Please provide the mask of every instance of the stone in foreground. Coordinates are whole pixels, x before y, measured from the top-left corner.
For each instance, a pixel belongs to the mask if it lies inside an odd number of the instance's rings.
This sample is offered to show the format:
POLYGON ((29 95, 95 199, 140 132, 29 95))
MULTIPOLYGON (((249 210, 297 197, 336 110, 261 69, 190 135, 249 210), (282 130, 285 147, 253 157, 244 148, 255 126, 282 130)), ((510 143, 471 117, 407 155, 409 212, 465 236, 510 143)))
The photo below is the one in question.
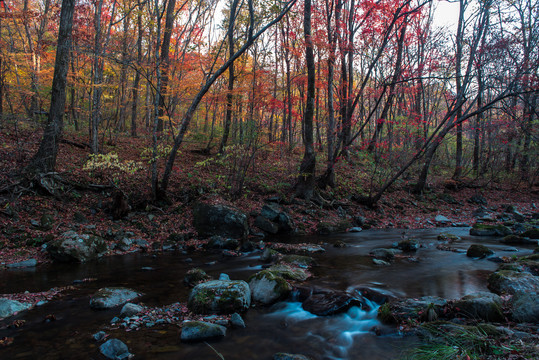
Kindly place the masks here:
POLYGON ((454 307, 459 309, 459 313, 464 317, 494 322, 503 321, 504 317, 502 311, 502 300, 498 295, 487 292, 478 292, 473 294, 467 295, 458 300, 454 303, 454 307))
POLYGON ((230 314, 236 312, 242 312, 248 309, 251 303, 251 292, 249 286, 245 281, 237 280, 228 281, 224 280, 214 280, 199 284, 193 288, 189 297, 188 307, 193 312, 199 314, 209 314, 213 313, 224 314, 230 314))

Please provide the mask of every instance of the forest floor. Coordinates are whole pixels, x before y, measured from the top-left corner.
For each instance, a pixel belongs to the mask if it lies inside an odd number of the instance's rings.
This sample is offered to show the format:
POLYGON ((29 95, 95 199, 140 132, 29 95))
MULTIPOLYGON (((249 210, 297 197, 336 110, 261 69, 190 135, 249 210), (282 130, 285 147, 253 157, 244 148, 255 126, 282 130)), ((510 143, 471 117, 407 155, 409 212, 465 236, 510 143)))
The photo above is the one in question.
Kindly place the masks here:
MULTIPOLYGON (((429 180, 428 190, 421 196, 410 194, 409 187, 416 176, 413 172, 389 189, 374 209, 364 206, 353 200, 376 180, 369 173, 368 159, 352 156, 350 160, 338 162, 336 169, 338 186, 333 189, 320 192, 324 202, 317 204, 294 198, 292 189, 302 155, 301 147, 288 151, 278 143, 260 146, 255 153, 244 147, 229 147, 226 156, 206 155, 201 151, 207 143, 191 138, 186 141, 177 157, 168 191, 168 202, 151 202, 149 160, 150 141, 148 137, 133 138, 125 136, 104 140, 103 156, 89 161, 89 149, 83 145, 88 139, 69 131, 64 138, 70 143, 61 143, 57 163, 57 173, 63 180, 56 195, 48 194, 37 188, 23 188, 17 181, 17 173, 37 150, 42 133, 23 123, 16 127, 4 124, 0 131, 0 267, 34 257, 39 262, 49 262, 48 256, 41 249, 41 245, 68 230, 92 232, 101 235, 119 230, 128 231, 150 243, 163 242, 172 234, 183 234, 197 242, 196 233, 193 227, 191 209, 194 202, 201 201, 233 205, 249 215, 251 225, 267 198, 277 198, 294 221, 300 235, 320 233, 320 224, 356 226, 359 218, 362 228, 425 228, 441 226, 435 219, 438 214, 450 219, 446 226, 465 223, 471 225, 475 222, 474 213, 481 205, 486 205, 487 210, 498 211, 505 205, 513 205, 521 213, 536 212, 536 206, 539 201, 539 186, 486 179, 467 179, 459 183, 449 180, 449 170, 434 168, 429 180), (125 194, 129 200, 130 210, 127 216, 119 220, 112 220, 112 197, 118 192, 125 194), (241 192, 231 196, 231 189, 242 188, 241 192), (247 165, 245 176, 239 176, 247 165)), ((317 171, 323 173, 324 163, 319 157, 317 171)), ((164 156, 158 160, 161 174, 164 164, 164 156)), ((389 174, 390 168, 378 176, 382 178, 389 174)), ((164 146, 160 151, 164 153, 168 150, 164 146)))

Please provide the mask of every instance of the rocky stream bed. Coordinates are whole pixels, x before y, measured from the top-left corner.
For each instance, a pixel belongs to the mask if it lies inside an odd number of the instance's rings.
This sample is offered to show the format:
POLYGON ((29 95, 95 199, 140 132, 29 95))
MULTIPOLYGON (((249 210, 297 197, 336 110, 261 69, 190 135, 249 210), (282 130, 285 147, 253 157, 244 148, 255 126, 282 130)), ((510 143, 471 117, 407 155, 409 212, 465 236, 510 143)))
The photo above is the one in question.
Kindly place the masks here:
MULTIPOLYGON (((436 220, 440 224, 453 227, 419 230, 364 230, 351 226, 346 234, 314 237, 294 237, 291 232, 293 221, 275 207, 267 207, 257 219, 259 229, 281 234, 279 238, 241 240, 250 232, 243 215, 221 208, 212 215, 197 221, 198 232, 210 240, 201 242, 179 237, 153 247, 145 240, 119 236, 112 245, 96 235, 68 232, 47 245, 46 250, 55 262, 38 266, 30 259, 23 263, 12 264, 0 273, 0 359, 159 359, 182 358, 205 359, 395 359, 413 356, 413 352, 426 344, 441 344, 464 335, 486 344, 473 351, 486 359, 534 359, 538 357, 539 295, 539 255, 537 251, 537 215, 506 211, 497 220, 484 214, 473 227, 436 220), (112 250, 124 255, 102 257, 103 252, 112 250)), ((469 356, 464 345, 448 344, 456 351, 455 356, 469 356)), ((201 207, 194 210, 209 214, 210 210, 201 207)))

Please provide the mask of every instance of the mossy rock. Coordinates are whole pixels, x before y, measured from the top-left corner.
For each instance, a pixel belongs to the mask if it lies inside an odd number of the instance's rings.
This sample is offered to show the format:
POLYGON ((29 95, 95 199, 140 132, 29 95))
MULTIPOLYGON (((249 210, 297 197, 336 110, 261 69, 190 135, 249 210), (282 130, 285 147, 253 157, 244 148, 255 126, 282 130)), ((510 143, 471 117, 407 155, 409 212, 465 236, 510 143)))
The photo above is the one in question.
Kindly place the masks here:
POLYGON ((231 314, 235 312, 242 312, 248 309, 251 303, 251 295, 249 286, 245 281, 221 280, 213 280, 196 285, 193 289, 189 297, 188 306, 191 311, 198 314, 208 314, 212 313, 223 314, 231 314))
POLYGON ((527 230, 522 234, 523 237, 527 237, 531 239, 539 239, 539 228, 535 228, 527 230))
POLYGON ((490 249, 483 245, 479 244, 472 244, 468 249, 466 254, 468 257, 477 258, 483 258, 491 255, 495 253, 490 249))
POLYGON ((284 264, 276 264, 267 269, 276 275, 290 280, 297 281, 305 281, 310 276, 304 269, 284 264))
POLYGON ((470 235, 481 236, 504 236, 511 235, 512 231, 507 227, 503 225, 498 224, 496 225, 475 223, 470 231, 470 235))
POLYGON ((454 302, 454 308, 458 309, 459 314, 465 317, 484 320, 487 321, 503 321, 504 317, 501 309, 502 301, 498 295, 488 292, 480 292, 468 295, 467 295, 454 302))
POLYGON ((410 238, 410 239, 403 240, 401 241, 397 244, 397 248, 403 251, 404 252, 415 252, 420 246, 419 242, 415 239, 414 238, 410 238))
POLYGON ((193 268, 195 269, 190 269, 186 274, 184 278, 184 283, 189 286, 194 286, 197 284, 211 279, 211 277, 203 270, 199 268, 193 268))
POLYGON ((248 280, 249 286, 251 290, 251 297, 253 301, 267 305, 282 299, 286 298, 292 289, 289 283, 283 278, 268 270, 264 270, 251 276, 248 280))
POLYGON ((381 306, 378 311, 378 316, 380 320, 386 323, 398 323, 410 321, 430 321, 436 318, 443 313, 443 309, 447 304, 447 300, 439 297, 426 296, 426 297, 393 300, 381 306))
POLYGON ((535 292, 539 291, 539 277, 538 277, 526 272, 519 272, 508 270, 500 270, 491 274, 488 279, 488 286, 491 291, 498 294, 514 294, 519 291, 528 292, 535 292))
POLYGON ((226 327, 216 324, 206 322, 198 321, 190 321, 182 323, 182 329, 180 337, 182 341, 189 342, 193 342, 202 341, 224 337, 226 334, 226 327))
POLYGON ((458 241, 462 239, 458 236, 454 234, 448 233, 442 233, 438 235, 437 239, 441 241, 458 241))
POLYGON ((266 248, 265 248, 263 252, 260 256, 260 260, 265 262, 269 262, 276 261, 282 257, 283 255, 277 251, 268 247, 266 248))
POLYGON ((290 264, 292 265, 306 268, 315 264, 315 260, 312 257, 299 255, 284 255, 279 261, 279 263, 290 264))
POLYGON ((382 323, 391 324, 396 322, 396 320, 392 313, 391 307, 389 303, 385 303, 379 307, 377 315, 378 318, 382 323))

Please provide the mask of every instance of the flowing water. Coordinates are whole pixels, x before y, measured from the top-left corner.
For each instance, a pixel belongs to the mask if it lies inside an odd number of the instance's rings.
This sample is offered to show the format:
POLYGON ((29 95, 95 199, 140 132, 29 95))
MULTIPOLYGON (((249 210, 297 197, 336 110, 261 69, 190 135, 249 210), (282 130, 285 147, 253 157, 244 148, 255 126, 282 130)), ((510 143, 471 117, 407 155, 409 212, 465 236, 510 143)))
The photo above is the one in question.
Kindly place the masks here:
MULTIPOLYGON (((0 339, 7 336, 15 338, 13 345, 0 349, 0 359, 104 359, 91 335, 100 330, 105 330, 111 319, 119 313, 119 308, 95 312, 89 306, 89 298, 99 287, 126 286, 146 294, 137 301, 149 306, 159 306, 187 300, 189 289, 183 285, 183 278, 187 270, 198 266, 214 277, 226 272, 232 279, 245 279, 262 268, 258 251, 236 258, 224 258, 217 254, 136 254, 106 258, 94 263, 77 265, 53 264, 27 270, 8 270, 0 272, 0 293, 36 292, 67 285, 84 278, 96 278, 96 281, 81 284, 61 298, 0 322, 0 339), (20 328, 7 328, 14 319, 23 319, 27 322, 20 328), (53 314, 57 320, 48 322, 44 320, 48 314, 53 314), (185 261, 188 256, 193 262, 185 261)), ((314 277, 306 282, 307 285, 354 292, 364 286, 401 297, 437 296, 453 299, 475 291, 486 291, 486 277, 498 267, 493 261, 469 259, 464 252, 471 243, 483 243, 495 251, 497 256, 521 255, 531 253, 531 248, 520 248, 518 253, 507 251, 508 246, 501 244, 497 238, 476 238, 468 236, 468 228, 413 230, 374 230, 338 236, 279 240, 322 243, 327 252, 314 255, 319 265, 312 270, 314 277), (414 236, 422 245, 412 259, 398 259, 390 266, 375 266, 368 254, 373 248, 388 247, 405 236, 414 236), (436 250, 437 236, 443 230, 463 237, 453 245, 459 252, 436 250), (340 239, 348 245, 344 248, 334 248, 331 244, 340 239)), ((303 310, 300 303, 291 300, 266 308, 253 307, 244 316, 246 329, 228 329, 225 339, 204 344, 184 344, 179 341, 180 329, 175 327, 159 327, 129 332, 118 330, 109 331, 110 335, 125 342, 138 359, 220 359, 221 354, 226 360, 263 359, 270 360, 275 352, 301 353, 316 359, 397 359, 407 349, 417 344, 417 339, 400 335, 397 328, 381 325, 376 318, 377 303, 370 303, 372 310, 367 311, 354 307, 344 314, 328 317, 317 317, 303 310)))

